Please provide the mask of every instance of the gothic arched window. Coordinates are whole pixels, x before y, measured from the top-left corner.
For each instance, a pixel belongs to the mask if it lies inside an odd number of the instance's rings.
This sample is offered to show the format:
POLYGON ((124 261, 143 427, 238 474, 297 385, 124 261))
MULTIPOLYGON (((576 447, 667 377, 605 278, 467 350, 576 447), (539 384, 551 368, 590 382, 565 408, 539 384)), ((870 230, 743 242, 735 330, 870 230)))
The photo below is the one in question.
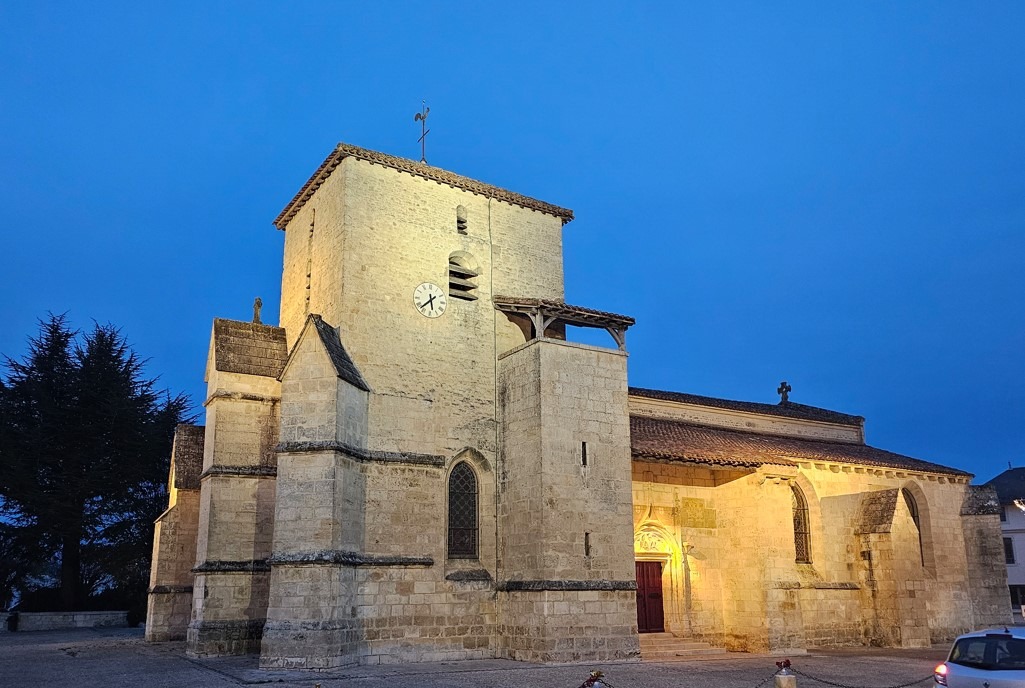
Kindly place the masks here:
POLYGON ((448 557, 453 559, 478 558, 478 548, 477 503, 478 499, 477 480, 473 471, 466 462, 461 462, 455 466, 450 474, 448 484, 448 557))
POLYGON ((809 510, 806 499, 798 486, 792 484, 792 503, 795 551, 795 562, 800 563, 811 563, 810 528, 809 510))
POLYGON ((920 556, 923 566, 925 563, 924 552, 922 540, 922 531, 919 508, 915 499, 911 491, 906 488, 902 488, 901 493, 917 531, 920 556))

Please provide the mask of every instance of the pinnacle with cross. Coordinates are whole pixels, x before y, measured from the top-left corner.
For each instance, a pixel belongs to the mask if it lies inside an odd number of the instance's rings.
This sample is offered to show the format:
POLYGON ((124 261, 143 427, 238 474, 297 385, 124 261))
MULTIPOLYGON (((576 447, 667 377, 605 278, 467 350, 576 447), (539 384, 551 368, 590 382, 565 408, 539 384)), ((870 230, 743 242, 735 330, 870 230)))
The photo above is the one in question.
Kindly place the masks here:
POLYGON ((777 390, 777 392, 781 397, 780 404, 785 403, 789 401, 788 396, 792 389, 792 387, 785 380, 780 383, 780 385, 777 390))

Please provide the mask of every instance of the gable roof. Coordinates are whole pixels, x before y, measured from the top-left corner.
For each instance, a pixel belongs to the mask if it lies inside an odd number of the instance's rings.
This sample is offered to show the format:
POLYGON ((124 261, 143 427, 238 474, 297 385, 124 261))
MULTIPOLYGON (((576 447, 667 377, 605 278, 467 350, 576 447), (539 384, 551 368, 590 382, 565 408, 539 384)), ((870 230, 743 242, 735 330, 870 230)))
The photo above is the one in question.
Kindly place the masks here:
POLYGON ((1025 468, 1012 468, 1003 472, 984 484, 984 485, 995 489, 1001 504, 1010 504, 1019 499, 1025 499, 1025 468))
POLYGON ((684 393, 648 389, 637 387, 629 387, 629 395, 634 396, 755 413, 806 420, 820 421, 863 428, 864 420, 862 416, 852 415, 812 406, 794 403, 789 401, 773 404, 729 400, 684 393))
POLYGON ((216 318, 214 322, 213 332, 214 358, 215 367, 217 371, 253 375, 276 378, 280 375, 288 354, 284 328, 255 323, 216 318))
POLYGON ((323 344, 336 371, 338 377, 360 389, 369 392, 369 387, 359 370, 342 345, 338 331, 325 322, 319 314, 311 314, 307 322, 311 322, 323 344))
POLYGON ((343 143, 339 143, 299 191, 275 219, 273 224, 280 230, 284 230, 288 223, 313 195, 341 162, 348 157, 374 163, 477 194, 561 218, 564 225, 573 219, 573 211, 444 170, 427 164, 374 151, 343 143))
POLYGON ((966 472, 861 444, 769 435, 699 425, 677 420, 630 415, 632 457, 640 460, 693 462, 725 466, 794 465, 798 461, 822 461, 900 469, 910 471, 965 476, 972 475, 966 472))

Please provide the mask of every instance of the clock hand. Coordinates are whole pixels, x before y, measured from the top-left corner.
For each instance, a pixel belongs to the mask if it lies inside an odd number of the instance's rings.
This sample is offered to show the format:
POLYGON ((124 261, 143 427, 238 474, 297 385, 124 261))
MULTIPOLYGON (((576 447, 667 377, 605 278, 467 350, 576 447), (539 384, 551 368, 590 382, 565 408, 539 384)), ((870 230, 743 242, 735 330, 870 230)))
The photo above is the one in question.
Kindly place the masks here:
POLYGON ((436 296, 432 294, 429 299, 425 302, 424 303, 424 307, 430 307, 431 310, 434 310, 433 302, 436 296))

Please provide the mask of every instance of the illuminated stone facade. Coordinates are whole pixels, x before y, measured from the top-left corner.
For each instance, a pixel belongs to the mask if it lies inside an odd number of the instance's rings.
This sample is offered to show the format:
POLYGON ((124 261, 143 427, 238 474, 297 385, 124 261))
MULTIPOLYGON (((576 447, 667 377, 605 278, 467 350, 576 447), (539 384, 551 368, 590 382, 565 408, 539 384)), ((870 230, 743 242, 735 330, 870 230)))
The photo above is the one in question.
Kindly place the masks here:
POLYGON ((276 220, 285 237, 280 326, 215 320, 208 361, 205 429, 183 428, 173 456, 171 504, 157 522, 147 639, 187 638, 190 654, 261 653, 261 666, 323 669, 348 664, 506 657, 531 661, 617 660, 639 656, 639 631, 663 631, 730 649, 794 651, 808 646, 870 643, 916 647, 1007 616, 1002 563, 983 556, 1001 537, 991 496, 968 486, 968 474, 865 446, 862 419, 787 402, 770 406, 627 388, 625 337, 631 318, 563 304, 562 231, 572 212, 418 163, 340 144, 276 220), (566 326, 601 327, 611 335, 608 349, 565 341, 566 326))

